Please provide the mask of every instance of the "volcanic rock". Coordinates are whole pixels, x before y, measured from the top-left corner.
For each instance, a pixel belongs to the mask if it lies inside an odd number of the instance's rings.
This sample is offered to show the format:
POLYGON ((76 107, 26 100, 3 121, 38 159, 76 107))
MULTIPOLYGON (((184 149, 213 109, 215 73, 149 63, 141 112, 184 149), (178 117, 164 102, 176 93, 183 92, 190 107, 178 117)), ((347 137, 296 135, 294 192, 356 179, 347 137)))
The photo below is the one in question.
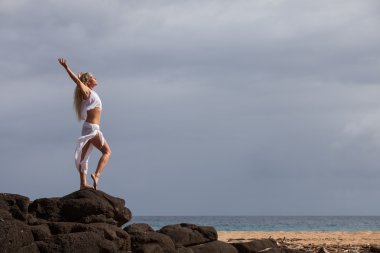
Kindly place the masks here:
POLYGON ((177 253, 174 243, 170 237, 164 234, 156 232, 147 224, 132 224, 123 229, 131 236, 131 247, 133 252, 138 253, 160 253, 158 252, 167 253, 177 253))
POLYGON ((1 219, 5 214, 5 217, 9 218, 6 213, 9 213, 15 219, 21 220, 24 221, 27 219, 28 207, 30 201, 27 197, 15 194, 4 193, 0 193, 0 215, 1 219))
POLYGON ((189 247, 193 252, 194 253, 237 253, 239 252, 235 247, 230 244, 224 242, 218 241, 214 241, 210 242, 202 244, 189 247))
POLYGON ((29 205, 29 212, 38 218, 50 221, 72 222, 91 223, 101 222, 121 226, 130 220, 132 215, 129 209, 125 207, 125 200, 111 196, 101 191, 96 191, 91 189, 89 190, 82 190, 74 192, 61 198, 48 198, 38 199, 29 205))
POLYGON ((100 252, 109 253, 130 252, 131 248, 131 239, 128 233, 123 230, 120 226, 127 222, 131 219, 131 213, 129 209, 125 207, 125 200, 111 196, 101 191, 89 190, 79 190, 61 198, 43 198, 30 202, 29 198, 14 194, 0 193, 0 252, 9 253, 18 252, 39 253, 72 252, 89 253, 100 252))
POLYGON ((159 232, 168 236, 173 240, 176 245, 191 246, 213 241, 217 240, 217 233, 214 227, 206 226, 199 226, 194 224, 180 223, 182 224, 169 225, 165 226, 158 231, 159 232))

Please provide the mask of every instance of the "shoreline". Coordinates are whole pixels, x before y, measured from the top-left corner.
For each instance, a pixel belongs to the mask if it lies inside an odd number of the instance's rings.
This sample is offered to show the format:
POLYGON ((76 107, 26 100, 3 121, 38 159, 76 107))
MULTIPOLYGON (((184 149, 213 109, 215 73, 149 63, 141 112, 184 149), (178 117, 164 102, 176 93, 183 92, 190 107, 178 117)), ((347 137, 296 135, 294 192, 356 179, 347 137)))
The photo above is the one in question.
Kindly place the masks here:
POLYGON ((282 244, 286 244, 296 246, 308 246, 312 245, 329 246, 357 246, 380 245, 380 231, 225 231, 221 230, 217 232, 219 240, 230 243, 241 242, 247 242, 253 239, 273 238, 282 244))

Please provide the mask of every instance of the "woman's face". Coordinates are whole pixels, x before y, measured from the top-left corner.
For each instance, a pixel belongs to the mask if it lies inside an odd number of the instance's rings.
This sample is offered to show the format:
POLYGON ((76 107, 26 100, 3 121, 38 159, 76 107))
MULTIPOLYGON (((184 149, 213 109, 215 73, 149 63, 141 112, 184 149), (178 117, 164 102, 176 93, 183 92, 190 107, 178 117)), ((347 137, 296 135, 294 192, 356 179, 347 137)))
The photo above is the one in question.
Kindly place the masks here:
POLYGON ((97 85, 97 81, 95 76, 91 76, 88 81, 87 84, 87 86, 91 89, 92 89, 97 85))

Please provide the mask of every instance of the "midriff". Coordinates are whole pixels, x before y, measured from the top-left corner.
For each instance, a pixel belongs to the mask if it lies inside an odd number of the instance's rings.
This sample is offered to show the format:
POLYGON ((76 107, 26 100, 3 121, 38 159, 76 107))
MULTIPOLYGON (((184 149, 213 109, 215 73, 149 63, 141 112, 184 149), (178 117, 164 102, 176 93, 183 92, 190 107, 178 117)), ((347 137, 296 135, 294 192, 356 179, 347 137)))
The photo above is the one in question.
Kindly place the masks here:
POLYGON ((101 111, 103 111, 99 108, 97 107, 93 109, 87 111, 87 115, 86 122, 93 124, 95 124, 100 125, 101 115, 101 111))

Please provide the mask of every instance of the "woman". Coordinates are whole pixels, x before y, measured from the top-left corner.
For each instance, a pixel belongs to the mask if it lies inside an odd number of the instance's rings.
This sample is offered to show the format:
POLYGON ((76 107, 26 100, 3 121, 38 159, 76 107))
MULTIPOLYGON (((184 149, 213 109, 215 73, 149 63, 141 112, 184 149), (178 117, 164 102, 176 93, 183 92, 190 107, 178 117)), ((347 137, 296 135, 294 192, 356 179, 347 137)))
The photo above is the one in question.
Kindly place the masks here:
POLYGON ((100 129, 100 124, 102 105, 100 98, 93 89, 98 84, 95 76, 90 73, 84 73, 80 72, 77 77, 67 65, 66 60, 62 58, 57 60, 65 69, 71 78, 76 84, 74 96, 74 105, 78 120, 84 120, 81 137, 79 138, 75 154, 75 163, 80 175, 80 189, 87 189, 92 187, 87 184, 88 161, 90 153, 94 146, 102 153, 95 172, 90 175, 93 181, 93 187, 96 191, 98 184, 99 178, 109 160, 111 154, 111 150, 100 129))

